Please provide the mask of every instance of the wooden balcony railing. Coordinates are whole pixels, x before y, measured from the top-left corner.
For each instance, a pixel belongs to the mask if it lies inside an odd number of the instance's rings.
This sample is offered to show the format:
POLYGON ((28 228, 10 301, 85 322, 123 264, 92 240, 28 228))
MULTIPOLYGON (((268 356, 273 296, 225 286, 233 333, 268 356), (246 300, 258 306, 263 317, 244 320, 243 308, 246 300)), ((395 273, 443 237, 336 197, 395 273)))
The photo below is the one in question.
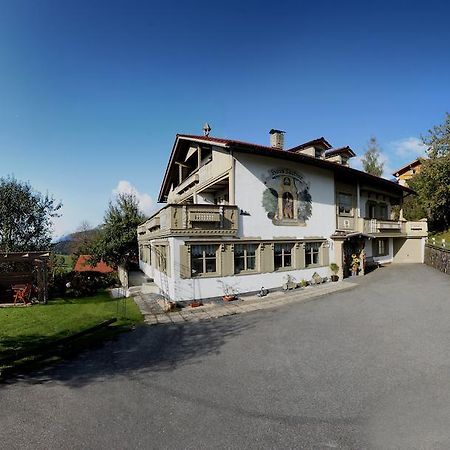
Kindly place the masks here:
POLYGON ((187 204, 170 204, 162 209, 138 228, 138 235, 140 240, 157 237, 175 235, 229 235, 233 236, 237 234, 238 226, 238 218, 239 214, 237 206, 227 205, 187 204))

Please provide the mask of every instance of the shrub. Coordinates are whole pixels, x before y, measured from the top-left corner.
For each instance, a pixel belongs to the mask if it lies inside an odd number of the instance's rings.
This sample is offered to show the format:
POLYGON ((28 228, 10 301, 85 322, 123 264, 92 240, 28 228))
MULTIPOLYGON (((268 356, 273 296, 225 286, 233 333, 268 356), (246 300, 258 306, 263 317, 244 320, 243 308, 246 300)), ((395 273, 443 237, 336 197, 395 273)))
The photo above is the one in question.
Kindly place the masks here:
POLYGON ((103 274, 98 272, 85 271, 87 272, 72 272, 66 273, 56 273, 49 283, 49 297, 62 297, 66 295, 77 297, 91 296, 96 294, 99 289, 103 289, 120 284, 116 273, 103 274))

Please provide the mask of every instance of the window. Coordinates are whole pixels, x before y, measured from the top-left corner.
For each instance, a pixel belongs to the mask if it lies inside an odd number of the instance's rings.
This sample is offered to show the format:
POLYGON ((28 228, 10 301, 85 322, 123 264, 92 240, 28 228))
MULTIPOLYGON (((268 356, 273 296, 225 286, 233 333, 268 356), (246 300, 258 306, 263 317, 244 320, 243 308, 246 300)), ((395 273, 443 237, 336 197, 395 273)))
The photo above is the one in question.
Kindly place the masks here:
POLYGON ((319 242, 309 242, 305 244, 305 266, 307 267, 313 265, 319 265, 320 257, 319 259, 319 254, 320 248, 322 244, 319 242))
POLYGON ((352 212, 353 198, 352 194, 340 193, 338 195, 338 207, 339 215, 349 216, 353 215, 352 212))
POLYGON ((256 250, 258 246, 255 244, 236 244, 234 247, 234 272, 239 273, 243 271, 254 271, 256 268, 256 250))
POLYGON ((203 275, 209 273, 216 273, 216 262, 218 246, 216 245, 191 245, 191 275, 194 276, 203 275))
POLYGON ((379 203, 378 206, 378 215, 377 219, 386 220, 388 219, 388 211, 387 204, 383 203, 379 203))
POLYGON ((287 243, 282 243, 284 244, 279 243, 274 245, 274 266, 275 270, 283 268, 287 268, 292 266, 292 256, 293 244, 287 243))
POLYGON ((376 256, 387 256, 389 253, 389 242, 387 238, 383 239, 377 239, 373 241, 373 255, 376 256))

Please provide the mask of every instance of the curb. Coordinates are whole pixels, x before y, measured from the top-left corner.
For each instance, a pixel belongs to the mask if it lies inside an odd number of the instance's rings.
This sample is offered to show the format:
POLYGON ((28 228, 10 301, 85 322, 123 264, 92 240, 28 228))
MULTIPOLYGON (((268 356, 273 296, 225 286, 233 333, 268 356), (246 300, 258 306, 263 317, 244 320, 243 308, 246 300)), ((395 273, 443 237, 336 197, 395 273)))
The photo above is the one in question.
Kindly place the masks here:
POLYGON ((330 288, 328 284, 324 286, 312 287, 305 290, 298 291, 278 292, 272 293, 276 297, 270 296, 263 298, 253 297, 221 305, 215 305, 209 304, 196 308, 191 308, 187 307, 181 310, 167 313, 160 313, 156 314, 149 311, 147 302, 142 298, 141 293, 135 295, 134 299, 144 317, 144 323, 151 326, 158 325, 182 325, 188 323, 193 323, 205 320, 213 320, 228 316, 270 309, 274 309, 279 307, 296 303, 305 303, 311 301, 336 293, 356 288, 358 284, 345 281, 341 281, 337 287, 330 288))

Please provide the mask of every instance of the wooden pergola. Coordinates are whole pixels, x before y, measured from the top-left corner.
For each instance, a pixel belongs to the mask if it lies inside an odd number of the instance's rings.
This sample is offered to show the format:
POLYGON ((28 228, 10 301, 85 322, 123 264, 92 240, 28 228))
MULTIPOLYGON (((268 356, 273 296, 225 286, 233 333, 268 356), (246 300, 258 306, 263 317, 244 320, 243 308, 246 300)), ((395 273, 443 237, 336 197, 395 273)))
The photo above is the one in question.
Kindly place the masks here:
POLYGON ((46 303, 48 299, 48 280, 47 265, 50 254, 48 251, 32 251, 28 252, 0 252, 0 268, 2 264, 14 266, 15 265, 20 266, 23 270, 0 270, 0 302, 5 302, 4 297, 8 298, 12 291, 13 285, 26 284, 31 284, 37 288, 37 294, 39 302, 46 303))

